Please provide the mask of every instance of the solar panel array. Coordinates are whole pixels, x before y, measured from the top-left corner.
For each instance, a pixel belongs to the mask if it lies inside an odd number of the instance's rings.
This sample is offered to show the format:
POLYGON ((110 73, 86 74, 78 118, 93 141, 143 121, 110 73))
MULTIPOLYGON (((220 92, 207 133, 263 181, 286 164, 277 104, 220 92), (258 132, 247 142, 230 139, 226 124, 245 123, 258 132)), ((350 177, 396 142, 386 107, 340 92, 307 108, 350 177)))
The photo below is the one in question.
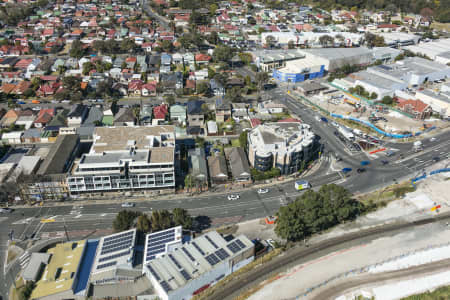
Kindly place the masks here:
POLYGON ((105 247, 106 246, 102 246, 102 249, 100 255, 103 255, 114 252, 124 249, 129 248, 132 246, 133 237, 125 237, 127 238, 123 238, 116 243, 117 244, 111 244, 105 247))
POLYGON ((166 246, 166 244, 175 241, 175 228, 169 230, 148 235, 147 244, 146 261, 148 261, 154 259, 158 253, 159 254, 165 252, 166 246))
POLYGON ((102 269, 108 267, 113 266, 117 264, 117 261, 114 261, 110 262, 103 264, 97 266, 97 269, 102 269))
POLYGON ((100 258, 99 261, 100 262, 102 262, 110 260, 127 255, 129 255, 131 251, 129 248, 128 250, 112 255, 105 257, 100 258))
POLYGON ((162 287, 165 291, 166 293, 170 291, 171 289, 171 288, 167 282, 165 281, 163 281, 160 283, 162 287))
POLYGON ((218 250, 214 253, 222 260, 227 259, 225 258, 229 257, 229 254, 222 248, 218 250))
POLYGON ((234 241, 227 245, 227 248, 233 252, 234 253, 236 253, 242 249, 244 249, 246 246, 238 239, 234 241))
POLYGON ((188 257, 192 262, 195 262, 195 259, 188 250, 184 247, 181 248, 182 250, 188 257))
POLYGON ((212 244, 214 248, 218 249, 219 248, 215 242, 208 236, 206 234, 205 238, 212 244))
POLYGON ((201 255, 205 255, 205 252, 194 242, 192 242, 192 245, 198 250, 201 255))
POLYGON ((217 256, 213 253, 209 255, 205 257, 205 258, 211 266, 213 266, 220 262, 219 258, 217 258, 217 256))
POLYGON ((174 258, 172 254, 168 254, 169 257, 175 265, 176 265, 178 269, 182 269, 182 267, 175 257, 174 258))
POLYGON ((186 272, 187 271, 183 269, 183 270, 180 271, 180 272, 186 281, 189 281, 191 279, 190 275, 186 272))
POLYGON ((104 246, 115 242, 115 240, 122 238, 124 238, 128 236, 132 236, 134 235, 134 231, 130 231, 128 232, 127 232, 120 234, 108 237, 104 239, 103 244, 104 246))
POLYGON ((153 269, 151 265, 149 263, 148 267, 150 271, 150 272, 155 278, 155 279, 159 281, 160 279, 161 281, 161 279, 154 269, 153 269))

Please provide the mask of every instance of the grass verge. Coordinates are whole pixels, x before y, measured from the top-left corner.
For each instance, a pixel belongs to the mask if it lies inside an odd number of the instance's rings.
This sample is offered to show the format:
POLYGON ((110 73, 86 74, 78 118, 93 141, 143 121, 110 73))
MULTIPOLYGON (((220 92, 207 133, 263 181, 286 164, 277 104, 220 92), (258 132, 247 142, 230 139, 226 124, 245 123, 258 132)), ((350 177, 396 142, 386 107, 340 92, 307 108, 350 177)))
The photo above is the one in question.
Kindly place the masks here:
POLYGON ((450 286, 446 286, 437 289, 431 292, 426 292, 422 294, 413 295, 405 298, 400 299, 403 300, 441 300, 450 299, 450 286))
POLYGON ((362 195, 357 197, 357 201, 358 200, 368 207, 372 207, 371 211, 375 210, 381 207, 385 207, 389 202, 397 199, 404 196, 407 193, 414 191, 414 188, 409 181, 408 181, 392 185, 385 188, 381 190, 375 191, 371 193, 362 195))

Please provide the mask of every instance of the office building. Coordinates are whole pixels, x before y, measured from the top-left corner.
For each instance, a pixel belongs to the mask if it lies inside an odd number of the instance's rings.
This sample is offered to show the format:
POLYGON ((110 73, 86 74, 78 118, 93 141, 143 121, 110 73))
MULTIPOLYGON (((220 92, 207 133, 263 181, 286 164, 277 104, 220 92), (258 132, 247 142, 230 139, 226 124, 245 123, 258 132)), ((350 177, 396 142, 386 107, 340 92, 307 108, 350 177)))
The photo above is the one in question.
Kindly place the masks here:
POLYGON ((300 170, 304 167, 309 160, 311 160, 315 152, 316 138, 309 125, 296 122, 279 122, 277 123, 266 123, 253 128, 248 135, 248 157, 251 166, 260 171, 267 171, 273 168, 277 168, 281 170, 281 174, 290 174, 300 170))

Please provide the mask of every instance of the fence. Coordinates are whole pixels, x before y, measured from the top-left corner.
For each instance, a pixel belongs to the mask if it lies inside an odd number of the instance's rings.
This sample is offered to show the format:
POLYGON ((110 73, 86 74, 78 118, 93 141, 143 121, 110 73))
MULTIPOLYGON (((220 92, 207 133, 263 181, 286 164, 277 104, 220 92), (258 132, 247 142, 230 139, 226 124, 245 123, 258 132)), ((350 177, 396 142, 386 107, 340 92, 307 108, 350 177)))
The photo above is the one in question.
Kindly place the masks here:
POLYGON ((300 299, 306 296, 311 293, 315 290, 328 284, 339 279, 345 278, 352 275, 356 275, 369 272, 369 271, 386 263, 388 263, 402 259, 419 253, 438 248, 450 246, 450 242, 446 243, 434 245, 431 245, 393 257, 380 262, 358 268, 352 269, 341 273, 326 280, 307 289, 302 293, 294 298, 292 299, 300 299))
POLYGON ((371 128, 377 132, 385 136, 393 138, 407 138, 412 136, 412 134, 394 134, 385 132, 380 129, 371 123, 367 121, 361 120, 353 117, 345 116, 337 114, 331 113, 330 116, 338 118, 351 120, 365 125, 371 128))
MULTIPOLYGON (((428 177, 425 171, 423 174, 424 175, 411 179, 411 182, 414 187, 416 186, 415 183, 428 177)), ((450 172, 450 168, 445 168, 441 169, 438 169, 430 172, 429 175, 429 176, 445 172, 450 172)))

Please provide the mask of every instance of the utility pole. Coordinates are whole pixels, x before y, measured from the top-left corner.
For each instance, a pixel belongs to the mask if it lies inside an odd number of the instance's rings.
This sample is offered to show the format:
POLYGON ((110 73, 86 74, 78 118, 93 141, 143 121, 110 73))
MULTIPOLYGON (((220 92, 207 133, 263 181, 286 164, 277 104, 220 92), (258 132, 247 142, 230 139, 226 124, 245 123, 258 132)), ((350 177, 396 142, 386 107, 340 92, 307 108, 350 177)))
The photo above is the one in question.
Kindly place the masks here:
POLYGON ((70 241, 66 225, 64 216, 63 219, 65 234, 68 242, 69 241, 70 241))

